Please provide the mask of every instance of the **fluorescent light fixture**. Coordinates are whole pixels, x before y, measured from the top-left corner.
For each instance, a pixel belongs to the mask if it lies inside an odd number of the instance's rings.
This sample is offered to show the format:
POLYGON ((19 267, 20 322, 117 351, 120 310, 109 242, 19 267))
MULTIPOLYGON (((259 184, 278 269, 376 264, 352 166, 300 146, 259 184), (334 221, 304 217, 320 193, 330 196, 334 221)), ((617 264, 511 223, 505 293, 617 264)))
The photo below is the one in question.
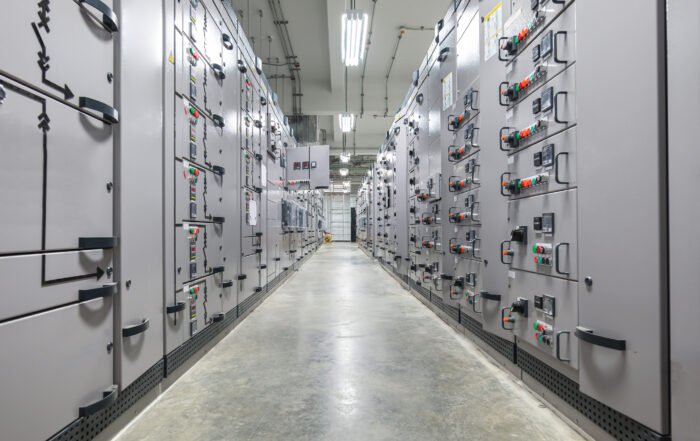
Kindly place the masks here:
POLYGON ((339 170, 339 174, 344 177, 349 175, 349 169, 347 168, 340 168, 339 170))
POLYGON ((366 42, 368 21, 368 15, 360 10, 348 10, 342 15, 341 24, 341 47, 343 63, 347 66, 358 66, 360 62, 364 59, 364 50, 366 42))
POLYGON ((351 158, 351 154, 348 152, 342 152, 340 155, 340 159, 341 163, 349 163, 351 158))
POLYGON ((348 133, 352 131, 354 127, 355 118, 353 114, 349 113, 340 113, 339 116, 339 123, 342 133, 348 133))

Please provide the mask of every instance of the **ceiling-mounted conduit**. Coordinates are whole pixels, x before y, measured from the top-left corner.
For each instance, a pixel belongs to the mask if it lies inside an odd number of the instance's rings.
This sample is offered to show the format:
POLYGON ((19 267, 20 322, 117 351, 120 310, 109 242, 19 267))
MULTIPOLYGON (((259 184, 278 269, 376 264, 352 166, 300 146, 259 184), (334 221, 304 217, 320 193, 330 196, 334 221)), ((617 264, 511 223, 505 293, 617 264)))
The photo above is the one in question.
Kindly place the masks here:
POLYGON ((428 30, 432 31, 435 28, 422 26, 419 27, 401 26, 399 28, 399 32, 393 54, 392 53, 390 64, 386 75, 385 82, 385 110, 384 117, 389 117, 388 98, 388 86, 391 72, 398 50, 401 41, 407 30, 425 31, 428 30))
POLYGON ((405 34, 406 30, 402 27, 399 31, 394 49, 386 76, 385 81, 385 108, 384 117, 387 117, 389 112, 388 105, 388 87, 390 76, 399 46, 402 39, 405 34))
POLYGON ((361 108, 360 117, 364 116, 364 82, 365 74, 369 52, 372 40, 374 17, 376 8, 377 0, 372 0, 373 4, 367 40, 366 51, 364 58, 363 67, 361 78, 361 108))
POLYGON ((273 22, 277 30, 282 48, 288 67, 292 82, 292 114, 297 115, 302 113, 301 97, 303 96, 301 88, 301 74, 299 64, 293 49, 287 25, 288 23, 284 17, 280 0, 268 0, 268 4, 271 10, 273 22))

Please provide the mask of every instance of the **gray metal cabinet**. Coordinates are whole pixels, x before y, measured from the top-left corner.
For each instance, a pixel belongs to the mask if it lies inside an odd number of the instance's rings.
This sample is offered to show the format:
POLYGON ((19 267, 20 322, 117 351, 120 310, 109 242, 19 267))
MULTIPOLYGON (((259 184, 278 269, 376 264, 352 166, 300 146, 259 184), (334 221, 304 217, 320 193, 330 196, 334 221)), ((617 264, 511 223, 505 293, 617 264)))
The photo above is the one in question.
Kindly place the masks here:
POLYGON ((111 296, 116 293, 112 280, 112 250, 90 250, 43 254, 35 254, 0 257, 0 277, 3 281, 4 288, 0 293, 3 305, 0 315, 0 321, 72 303, 94 296, 111 296))
POLYGON ((114 382, 125 388, 163 358, 164 300, 165 296, 163 282, 164 217, 162 200, 164 192, 164 168, 174 166, 163 162, 163 142, 164 102, 163 89, 164 67, 163 58, 152 56, 163 52, 164 47, 162 26, 152 26, 163 21, 163 5, 156 2, 139 2, 135 0, 122 0, 117 3, 117 14, 124 18, 118 62, 117 106, 122 112, 116 135, 116 171, 120 185, 115 195, 115 231, 119 231, 119 246, 116 253, 115 279, 119 281, 120 293, 115 302, 115 352, 117 358, 114 382))
POLYGON ((648 66, 664 66, 663 4, 653 1, 638 2, 635 8, 635 20, 618 20, 620 16, 630 13, 626 6, 600 1, 588 1, 577 4, 577 87, 585 92, 577 96, 579 122, 578 145, 587 147, 578 149, 578 178, 579 272, 583 280, 589 278, 590 283, 579 283, 579 358, 581 391, 660 433, 668 433, 668 345, 667 298, 668 294, 666 201, 664 164, 666 152, 665 129, 665 80, 662 69, 648 69, 648 66), (608 43, 626 38, 631 32, 636 34, 635 44, 626 49, 624 67, 620 60, 618 48, 608 43), (644 90, 649 92, 637 94, 620 94, 621 83, 628 90, 644 90), (614 109, 618 117, 613 119, 602 109, 614 109), (603 66, 619 66, 615 69, 602 69, 603 66), (607 14, 600 14, 601 8, 606 8, 607 14))
POLYGON ((36 251, 55 249, 72 249, 89 246, 81 242, 81 238, 101 238, 112 237, 113 178, 112 173, 113 139, 113 127, 11 81, 0 78, 0 84, 6 95, 0 106, 0 132, 4 133, 3 156, 11 165, 0 187, 0 203, 10 215, 0 233, 0 253, 36 251))
POLYGON ((696 144, 692 136, 688 136, 688 128, 696 126, 698 119, 698 109, 691 97, 700 95, 700 89, 696 80, 700 65, 700 59, 697 51, 689 50, 689 30, 696 28, 700 14, 700 2, 669 1, 667 30, 668 42, 668 66, 669 182, 670 300, 670 344, 671 423, 674 441, 692 441, 698 437, 698 416, 700 412, 700 347, 696 342, 700 334, 700 321, 696 320, 700 312, 700 297, 697 290, 700 285, 700 255, 696 252, 697 240, 695 233, 700 212, 700 206, 697 202, 695 184, 700 172, 700 161, 696 144))
POLYGON ((0 345, 3 349, 3 362, 0 368, 0 382, 3 386, 3 392, 0 398, 0 421, 4 438, 19 441, 31 441, 46 439, 80 416, 90 414, 90 405, 108 404, 116 398, 119 389, 113 385, 113 315, 112 299, 108 297, 75 304, 39 314, 0 324, 0 345))
MULTIPOLYGON (((0 18, 0 39, 6 43, 0 47, 1 71, 30 84, 43 92, 82 107, 87 111, 101 116, 103 110, 111 114, 114 101, 113 87, 114 73, 113 67, 114 41, 121 28, 119 13, 113 9, 111 0, 96 2, 102 9, 93 8, 93 3, 61 0, 50 2, 33 2, 29 1, 13 2, 11 8, 6 9, 0 18), (83 96, 100 103, 82 102, 83 96)), ((118 118, 118 112, 113 115, 118 118)))

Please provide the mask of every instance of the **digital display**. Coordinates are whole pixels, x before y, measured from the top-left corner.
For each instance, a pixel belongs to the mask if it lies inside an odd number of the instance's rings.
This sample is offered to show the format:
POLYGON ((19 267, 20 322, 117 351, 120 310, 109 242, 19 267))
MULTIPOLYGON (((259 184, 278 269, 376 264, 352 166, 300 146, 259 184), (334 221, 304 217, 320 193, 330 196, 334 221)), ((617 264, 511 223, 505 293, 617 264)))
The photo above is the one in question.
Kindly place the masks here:
POLYGON ((543 167, 549 167, 553 166, 554 160, 554 144, 548 144, 543 147, 541 154, 542 158, 541 157, 541 162, 543 167))
POLYGON ((546 234, 553 234, 554 232, 554 213, 544 213, 542 216, 542 232, 546 234))
POLYGON ((532 102, 532 113, 536 115, 536 114, 540 113, 541 109, 541 100, 539 97, 532 102))
POLYGON ((533 217, 533 229, 537 231, 541 231, 542 229, 542 217, 537 216, 539 217, 533 217))
POLYGON ((542 112, 547 112, 551 110, 553 106, 553 88, 549 87, 542 92, 540 99, 541 103, 540 106, 542 112))
POLYGON ((533 156, 533 163, 535 167, 541 167, 542 165, 543 153, 541 152, 535 152, 533 156))
POLYGON ((545 34, 542 39, 540 45, 540 52, 542 58, 546 58, 550 56, 552 52, 553 44, 553 31, 551 30, 545 34))
POLYGON ((551 316, 552 318, 555 314, 555 298, 551 296, 547 295, 543 295, 543 301, 542 310, 545 314, 551 316))

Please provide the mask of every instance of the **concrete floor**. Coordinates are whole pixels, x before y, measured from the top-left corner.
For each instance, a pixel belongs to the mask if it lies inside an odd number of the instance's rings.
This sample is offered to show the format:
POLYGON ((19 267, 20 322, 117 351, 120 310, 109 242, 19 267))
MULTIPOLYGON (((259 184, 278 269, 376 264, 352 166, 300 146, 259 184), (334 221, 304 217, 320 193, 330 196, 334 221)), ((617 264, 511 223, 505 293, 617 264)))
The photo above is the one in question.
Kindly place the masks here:
POLYGON ((484 440, 563 441, 584 439, 508 375, 494 365, 470 342, 447 326, 353 244, 335 244, 323 247, 291 278, 117 437, 117 441, 180 440, 342 440, 363 441, 386 440, 484 440))

